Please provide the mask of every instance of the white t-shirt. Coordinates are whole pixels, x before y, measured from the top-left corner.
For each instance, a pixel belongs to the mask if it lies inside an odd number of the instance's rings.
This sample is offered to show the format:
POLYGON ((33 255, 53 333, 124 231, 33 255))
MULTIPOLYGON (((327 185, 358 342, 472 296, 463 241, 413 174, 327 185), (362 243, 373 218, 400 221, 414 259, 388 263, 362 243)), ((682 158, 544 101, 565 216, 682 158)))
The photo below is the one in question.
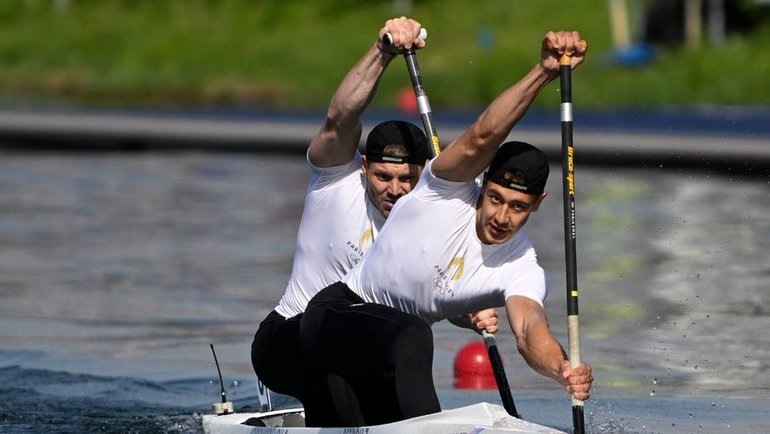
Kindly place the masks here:
POLYGON ((489 308, 503 306, 508 296, 519 295, 528 297, 542 305, 547 293, 544 270, 538 264, 533 244, 524 230, 520 230, 505 244, 484 245, 477 237, 475 223, 475 206, 481 187, 476 181, 452 182, 435 177, 431 172, 432 160, 425 168, 415 189, 396 203, 376 242, 360 262, 343 280, 349 287, 366 301, 387 305, 422 318, 430 324, 440 320, 489 308))
POLYGON ((366 183, 361 171, 362 161, 361 154, 357 150, 354 159, 346 165, 326 168, 317 167, 308 162, 311 172, 302 218, 299 226, 291 277, 285 292, 275 310, 284 317, 289 318, 304 312, 308 302, 315 294, 325 287, 341 280, 354 265, 358 263, 377 235, 385 220, 381 213, 366 196, 366 183))

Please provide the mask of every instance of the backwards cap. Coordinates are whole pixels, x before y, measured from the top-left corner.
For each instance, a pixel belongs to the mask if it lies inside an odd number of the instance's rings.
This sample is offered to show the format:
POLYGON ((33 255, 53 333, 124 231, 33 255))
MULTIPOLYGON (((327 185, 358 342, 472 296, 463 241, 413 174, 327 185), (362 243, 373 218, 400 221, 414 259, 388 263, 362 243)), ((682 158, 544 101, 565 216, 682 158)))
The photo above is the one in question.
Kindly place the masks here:
POLYGON ((549 162, 544 152, 528 143, 514 141, 501 144, 486 174, 486 180, 496 183, 504 187, 520 191, 529 194, 538 195, 543 193, 549 173, 549 162))
POLYGON ((428 141, 422 129, 409 122, 401 121, 387 121, 379 124, 372 129, 367 138, 365 155, 367 160, 373 162, 406 163, 424 165, 427 159, 431 158, 431 149, 428 141), (388 146, 390 145, 401 145, 399 146, 388 146))

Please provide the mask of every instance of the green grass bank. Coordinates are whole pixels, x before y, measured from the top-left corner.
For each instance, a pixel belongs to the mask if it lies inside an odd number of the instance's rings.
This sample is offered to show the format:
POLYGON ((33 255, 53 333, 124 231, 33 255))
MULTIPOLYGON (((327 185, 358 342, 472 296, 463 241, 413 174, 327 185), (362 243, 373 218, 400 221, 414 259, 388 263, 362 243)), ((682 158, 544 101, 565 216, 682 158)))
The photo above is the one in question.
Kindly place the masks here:
MULTIPOLYGON (((342 75, 375 40, 377 32, 387 18, 404 14, 420 20, 429 31, 428 46, 417 55, 433 107, 449 108, 483 105, 527 71, 537 61, 540 38, 550 29, 577 29, 590 42, 589 60, 574 74, 574 102, 582 107, 594 108, 708 105, 770 105, 770 49, 770 27, 764 19, 749 32, 728 33, 725 41, 717 46, 704 41, 700 50, 687 50, 683 45, 658 47, 653 61, 639 66, 624 66, 612 61, 613 40, 607 0, 539 1, 382 0, 376 1, 331 0, 314 2, 290 0, 3 0, 0 4, 0 101, 6 104, 49 103, 127 107, 136 106, 186 106, 243 105, 270 108, 325 108, 342 75)), ((410 84, 404 65, 396 59, 383 79, 375 106, 393 106, 397 90, 410 84)), ((540 97, 535 105, 553 105, 559 97, 540 97)), ((558 94, 558 85, 552 84, 545 92, 558 94)))

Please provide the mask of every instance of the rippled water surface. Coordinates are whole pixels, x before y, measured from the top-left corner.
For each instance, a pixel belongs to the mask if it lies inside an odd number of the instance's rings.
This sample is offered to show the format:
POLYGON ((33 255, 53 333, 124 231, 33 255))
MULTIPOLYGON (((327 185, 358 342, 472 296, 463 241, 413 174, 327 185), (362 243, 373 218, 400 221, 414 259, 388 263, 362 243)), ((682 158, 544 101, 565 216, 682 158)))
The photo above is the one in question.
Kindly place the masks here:
MULTIPOLYGON (((289 271, 307 176, 302 156, 214 153, 0 153, 0 394, 0 432, 200 432, 200 418, 220 396, 210 343, 215 345, 229 396, 237 409, 258 406, 248 353, 250 341, 260 319, 273 307, 283 290, 289 271)), ((581 336, 583 359, 595 366, 596 393, 585 405, 589 432, 638 433, 761 433, 770 431, 766 412, 770 402, 770 260, 770 186, 766 177, 744 178, 691 170, 580 167, 576 168, 581 336)), ((548 199, 527 225, 552 283, 547 307, 555 333, 566 343, 561 187, 557 167, 553 167, 548 199)), ((527 368, 516 353, 509 329, 497 335, 517 405, 525 419, 567 430, 571 424, 570 403, 565 393, 527 368)), ((436 345, 435 377, 444 408, 456 407, 481 400, 500 402, 496 392, 453 390, 453 358, 461 347, 479 338, 441 322, 435 327, 436 345)), ((293 405, 292 400, 277 396, 278 405, 293 405)))

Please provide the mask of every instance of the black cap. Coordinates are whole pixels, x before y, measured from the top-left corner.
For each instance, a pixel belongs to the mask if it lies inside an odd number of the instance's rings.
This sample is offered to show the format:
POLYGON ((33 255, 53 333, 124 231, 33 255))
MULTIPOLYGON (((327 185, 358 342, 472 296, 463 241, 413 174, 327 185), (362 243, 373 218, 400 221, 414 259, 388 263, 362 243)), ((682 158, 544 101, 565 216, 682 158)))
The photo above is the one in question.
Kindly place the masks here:
POLYGON ((529 194, 538 195, 543 193, 549 173, 549 161, 544 152, 530 144, 516 141, 511 141, 500 146, 487 172, 485 179, 496 183, 504 187, 524 192, 529 194))
POLYGON ((411 123, 403 121, 387 121, 379 124, 372 129, 367 138, 365 153, 368 162, 408 163, 422 165, 431 157, 431 149, 428 141, 422 129, 411 123))

